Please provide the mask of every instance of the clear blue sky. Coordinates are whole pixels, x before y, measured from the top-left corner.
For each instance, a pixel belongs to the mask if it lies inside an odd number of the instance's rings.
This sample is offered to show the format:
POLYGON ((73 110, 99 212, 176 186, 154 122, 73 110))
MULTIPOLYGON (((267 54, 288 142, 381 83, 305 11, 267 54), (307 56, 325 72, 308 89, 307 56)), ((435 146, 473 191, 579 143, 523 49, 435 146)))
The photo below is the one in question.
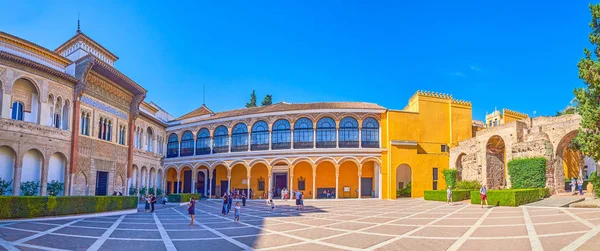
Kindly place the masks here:
POLYGON ((391 109, 402 109, 415 90, 425 90, 452 94, 456 98, 473 101, 473 118, 481 119, 495 107, 512 109, 530 114, 553 115, 567 105, 573 97, 573 88, 584 85, 578 78, 576 65, 588 43, 589 2, 577 0, 567 1, 509 1, 504 3, 485 1, 302 1, 242 1, 223 4, 219 1, 170 4, 163 1, 87 1, 85 6, 73 1, 16 1, 0 0, 0 5, 9 11, 0 15, 1 30, 53 49, 75 34, 78 12, 81 16, 82 31, 120 57, 115 66, 148 90, 147 100, 154 101, 174 115, 180 116, 202 105, 202 85, 206 83, 207 105, 215 111, 242 108, 255 88, 260 102, 265 94, 272 93, 275 102, 360 101, 373 102, 391 109))

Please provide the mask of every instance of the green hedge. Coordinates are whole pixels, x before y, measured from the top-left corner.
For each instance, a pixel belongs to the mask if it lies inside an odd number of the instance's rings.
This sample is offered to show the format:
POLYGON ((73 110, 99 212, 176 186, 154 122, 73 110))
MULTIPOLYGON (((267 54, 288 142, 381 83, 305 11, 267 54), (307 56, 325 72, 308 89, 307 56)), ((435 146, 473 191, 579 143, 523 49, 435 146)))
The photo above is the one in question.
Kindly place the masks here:
POLYGON ((543 157, 534 157, 532 158, 524 158, 514 159, 508 162, 508 173, 510 176, 511 184, 511 188, 515 189, 532 188, 541 188, 545 187, 546 183, 546 159, 543 157))
MULTIPOLYGON (((424 191, 424 198, 425 200, 438 201, 447 201, 446 192, 446 190, 428 190, 424 191)), ((452 190, 452 200, 455 201, 460 201, 467 200, 470 198, 470 194, 471 190, 460 190, 456 189, 458 190, 452 190)))
POLYGON ((456 189, 456 185, 457 177, 458 173, 456 169, 447 169, 443 171, 443 173, 447 187, 451 187, 452 189, 456 189))
MULTIPOLYGON (((517 189, 495 190, 488 190, 487 194, 488 204, 494 206, 518 206, 526 204, 533 202, 538 201, 543 198, 550 196, 550 192, 548 188, 532 188, 530 189, 517 189)), ((471 204, 481 204, 481 200, 480 196, 479 191, 471 191, 471 204)))
POLYGON ((470 181, 466 180, 462 180, 464 181, 458 181, 455 188, 453 189, 468 190, 478 190, 481 188, 481 184, 479 181, 475 180, 470 181))
POLYGON ((0 219, 25 218, 66 215, 94 213, 129 209, 133 209, 137 208, 137 197, 133 196, 61 196, 57 197, 51 196, 0 196, 0 219))
POLYGON ((187 193, 183 193, 181 194, 169 194, 168 197, 168 202, 189 202, 191 197, 193 196, 195 200, 200 200, 202 196, 203 195, 199 194, 193 193, 195 194, 187 193))

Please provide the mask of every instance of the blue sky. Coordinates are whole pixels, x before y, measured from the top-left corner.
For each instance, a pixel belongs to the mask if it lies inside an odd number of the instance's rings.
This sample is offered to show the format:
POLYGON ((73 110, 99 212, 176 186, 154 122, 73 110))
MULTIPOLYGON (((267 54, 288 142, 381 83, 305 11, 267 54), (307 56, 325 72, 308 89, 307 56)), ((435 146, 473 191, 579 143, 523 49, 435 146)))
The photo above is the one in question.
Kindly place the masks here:
POLYGON ((0 5, 12 11, 0 14, 0 29, 51 49, 55 48, 75 34, 78 12, 81 16, 82 31, 121 58, 114 65, 148 90, 147 100, 154 101, 174 115, 180 116, 202 105, 202 85, 206 85, 207 105, 216 112, 243 107, 251 91, 255 88, 260 102, 265 94, 272 94, 275 102, 360 101, 376 103, 391 109, 402 109, 415 91, 425 90, 452 94, 455 98, 473 101, 473 119, 481 119, 495 107, 512 109, 532 115, 553 115, 567 105, 573 97, 573 88, 584 85, 578 78, 576 64, 583 54, 583 48, 589 45, 588 38, 590 16, 587 1, 508 1, 503 3, 486 1, 274 1, 204 2, 196 1, 172 3, 153 1, 87 1, 85 5, 75 1, 0 1, 0 5))

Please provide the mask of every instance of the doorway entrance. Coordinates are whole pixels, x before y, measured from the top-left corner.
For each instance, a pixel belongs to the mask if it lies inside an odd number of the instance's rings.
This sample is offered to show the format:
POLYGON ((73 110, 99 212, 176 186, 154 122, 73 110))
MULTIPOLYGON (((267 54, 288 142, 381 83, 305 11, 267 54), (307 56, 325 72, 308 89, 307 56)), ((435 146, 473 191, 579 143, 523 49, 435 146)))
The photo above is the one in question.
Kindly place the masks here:
POLYGON ((373 196, 372 194, 373 178, 361 178, 361 197, 369 197, 373 196))
POLYGON ((98 196, 105 196, 107 195, 108 187, 108 172, 103 172, 99 171, 97 172, 96 181, 96 186, 95 195, 98 196))
POLYGON ((191 170, 187 170, 182 174, 184 175, 183 180, 183 193, 191 193, 192 191, 192 172, 191 170))
POLYGON ((220 191, 221 194, 218 195, 218 197, 222 196, 224 193, 228 192, 229 186, 228 182, 227 180, 223 180, 219 183, 221 184, 220 191))
POLYGON ((279 198, 282 196, 281 193, 283 189, 283 188, 287 188, 287 173, 283 174, 274 174, 274 178, 273 176, 275 186, 273 188, 273 197, 279 198))

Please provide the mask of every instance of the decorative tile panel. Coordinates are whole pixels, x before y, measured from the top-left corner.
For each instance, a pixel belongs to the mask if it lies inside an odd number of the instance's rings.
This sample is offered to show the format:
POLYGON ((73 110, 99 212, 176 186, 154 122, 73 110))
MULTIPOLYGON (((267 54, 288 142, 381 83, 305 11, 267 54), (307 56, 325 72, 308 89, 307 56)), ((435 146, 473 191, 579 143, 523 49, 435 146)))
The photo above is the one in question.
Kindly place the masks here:
POLYGON ((82 102, 109 113, 124 119, 128 119, 128 115, 127 114, 116 109, 101 102, 95 100, 84 95, 81 99, 82 102))

